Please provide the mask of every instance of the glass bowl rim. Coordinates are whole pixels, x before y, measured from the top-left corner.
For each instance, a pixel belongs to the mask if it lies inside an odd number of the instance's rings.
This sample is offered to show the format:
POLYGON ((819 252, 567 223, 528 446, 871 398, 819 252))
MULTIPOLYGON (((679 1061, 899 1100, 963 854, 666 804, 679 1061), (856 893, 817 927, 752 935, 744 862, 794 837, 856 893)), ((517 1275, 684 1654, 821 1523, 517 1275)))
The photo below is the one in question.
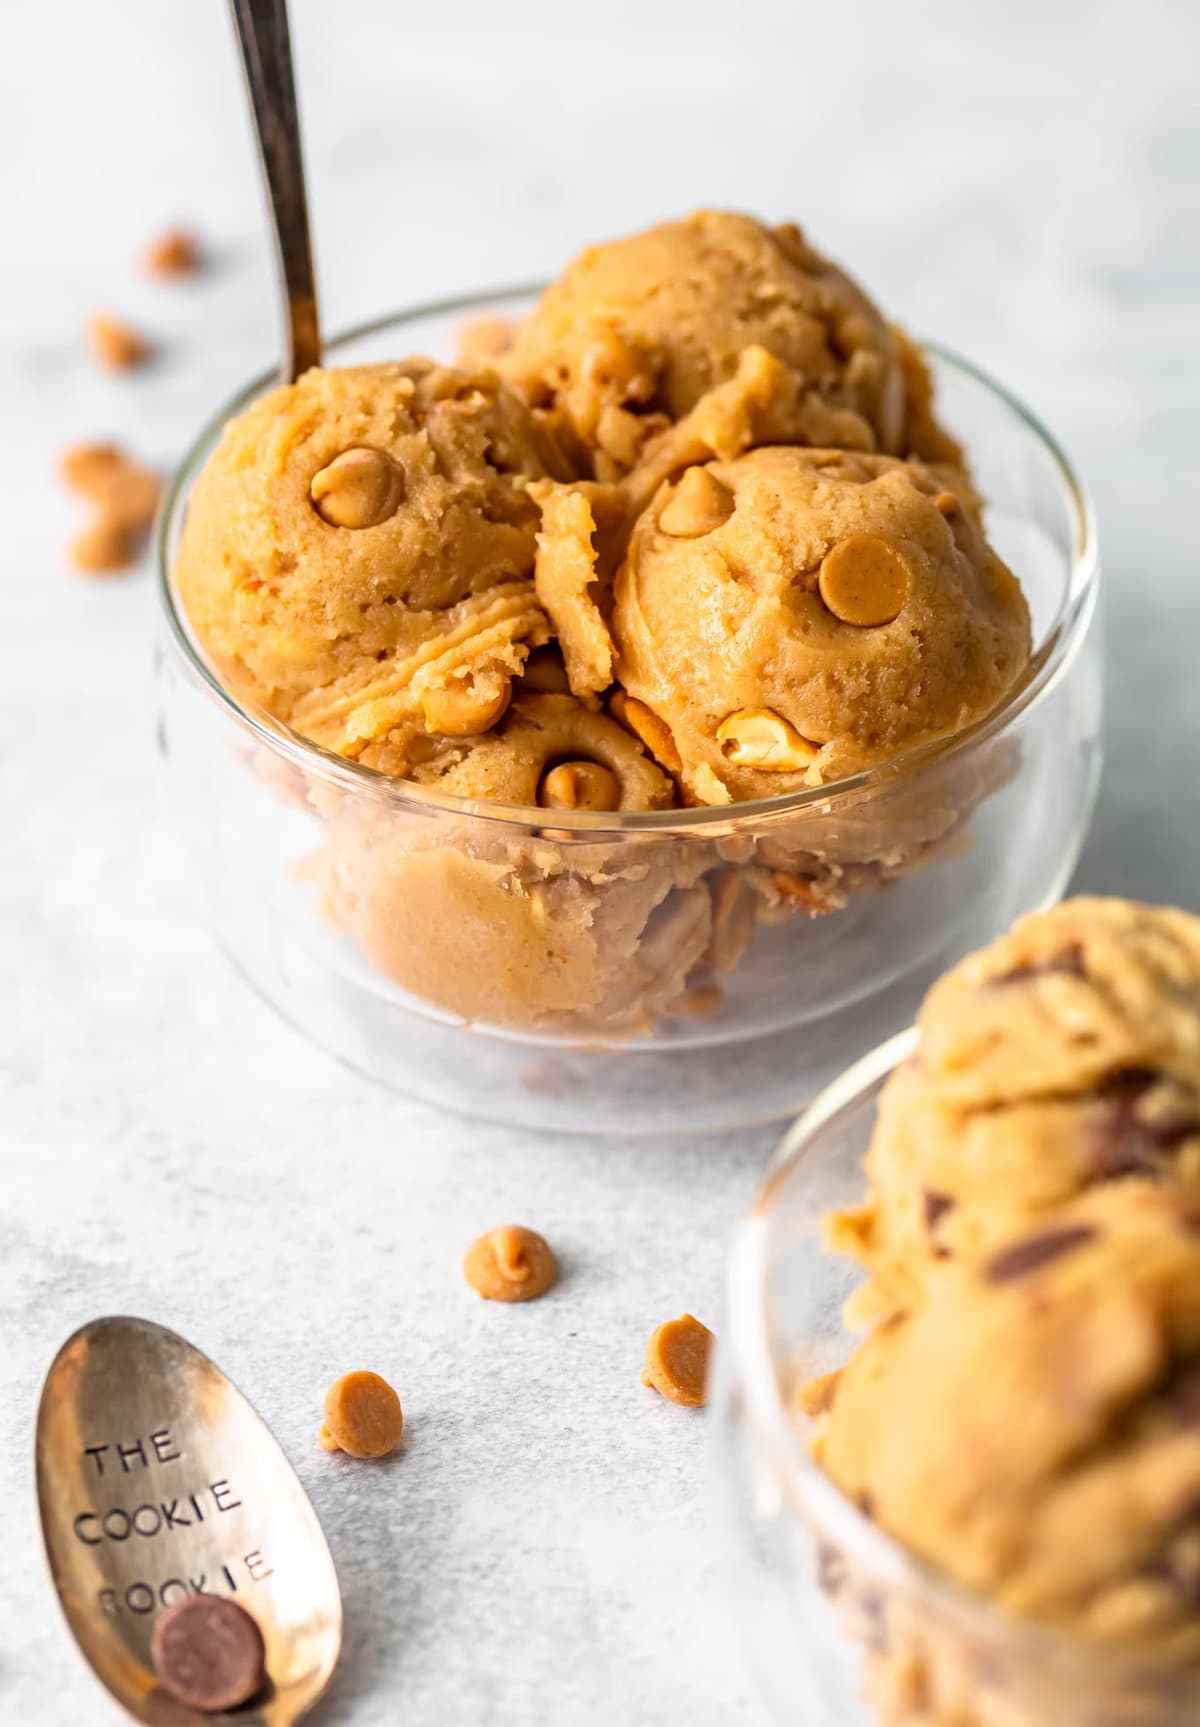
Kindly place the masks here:
POLYGON ((748 1423, 763 1442, 784 1503, 812 1523, 819 1538, 831 1538, 843 1553, 863 1563, 873 1577, 935 1604, 943 1616, 987 1645, 1019 1643, 1030 1658, 1063 1669, 1085 1665, 1117 1680, 1156 1683, 1171 1687, 1164 1701, 1194 1703, 1200 1696, 1200 1679, 1185 1670, 1163 1670, 1137 1659, 1136 1651, 1090 1642, 1054 1625, 1016 1617, 958 1582, 885 1531, 849 1499, 811 1456, 800 1425, 788 1412, 772 1357, 767 1324, 767 1274, 771 1216, 778 1192, 796 1173, 814 1137, 907 1059, 918 1043, 918 1027, 909 1025, 867 1052, 822 1089, 792 1122, 770 1156, 746 1213, 735 1228, 727 1263, 725 1298, 729 1361, 720 1371, 726 1400, 734 1383, 748 1423))
MULTIPOLYGON (((553 812, 555 836, 593 840, 603 834, 725 838, 807 810, 825 818, 837 804, 895 783, 949 758, 985 745, 1049 692, 1069 667, 1094 612, 1099 567, 1095 517, 1090 497, 1059 443, 1028 407, 977 364, 937 343, 923 343, 923 348, 947 367, 967 377, 997 401, 1049 455, 1068 507, 1073 538, 1065 594, 1045 637, 1004 702, 981 720, 953 736, 914 747, 885 763, 821 785, 735 804, 659 811, 553 812)), ((339 755, 295 733, 257 704, 232 694, 193 635, 174 590, 170 558, 175 527, 202 460, 226 421, 279 381, 276 371, 266 371, 253 378, 204 423, 173 472, 160 507, 155 534, 157 595, 172 648, 194 684, 261 744, 301 771, 406 812, 453 815, 524 831, 547 826, 547 813, 538 807, 464 798, 396 778, 339 755)), ((517 305, 537 296, 544 283, 478 290, 404 308, 341 331, 325 343, 325 355, 422 319, 517 305)))

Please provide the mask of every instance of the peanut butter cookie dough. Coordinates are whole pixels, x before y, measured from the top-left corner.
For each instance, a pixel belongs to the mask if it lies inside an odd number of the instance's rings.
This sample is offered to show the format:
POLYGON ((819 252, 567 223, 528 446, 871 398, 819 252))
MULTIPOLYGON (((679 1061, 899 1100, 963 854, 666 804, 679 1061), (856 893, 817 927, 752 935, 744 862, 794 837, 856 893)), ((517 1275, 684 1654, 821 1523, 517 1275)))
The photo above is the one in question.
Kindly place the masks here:
POLYGON ((311 373, 255 402, 228 425, 191 492, 175 576, 192 628, 233 693, 324 749, 413 788, 413 796, 345 795, 314 777, 295 794, 325 823, 316 874, 327 914, 389 979, 451 1017, 562 1034, 635 1035, 681 1003, 717 1000, 712 973, 733 970, 759 922, 832 912, 937 853, 1008 770, 996 752, 902 795, 844 796, 827 822, 813 809, 739 850, 700 833, 592 836, 550 819, 728 805, 814 786, 962 730, 1004 701, 1029 657, 1029 619, 1017 582, 982 538, 980 507, 956 443, 940 428, 921 355, 796 229, 711 210, 582 254, 516 329, 475 333, 458 368, 423 359, 311 373), (438 799, 521 807, 524 830, 449 810, 438 799))
POLYGON ((612 622, 620 686, 667 727, 683 784, 693 801, 715 805, 768 796, 839 777, 962 729, 995 708, 1028 659, 1029 614, 1017 580, 988 546, 972 516, 936 469, 883 457, 775 446, 688 471, 677 485, 663 489, 636 525, 615 589, 612 622))
POLYGON ((314 742, 392 773, 404 773, 410 748, 424 738, 479 734, 500 718, 529 650, 550 636, 532 584, 537 510, 524 485, 530 479, 569 472, 544 423, 492 375, 466 373, 418 360, 333 371, 312 370, 293 385, 270 392, 230 423, 195 485, 175 571, 182 599, 197 632, 234 686, 314 742))
MULTIPOLYGON (((330 805, 324 845, 316 862, 326 914, 357 939, 371 964, 407 991, 463 1021, 572 1031, 633 1032, 646 1026, 683 993, 689 972, 704 959, 714 930, 712 901, 701 876, 716 861, 704 846, 682 850, 667 839, 632 848, 598 831, 594 841, 577 840, 566 853, 549 826, 527 832, 461 826, 450 814, 438 822, 361 799, 337 799, 330 805)), ((562 809, 604 813, 671 806, 674 787, 633 736, 609 716, 585 707, 567 694, 519 696, 498 728, 483 738, 449 743, 412 772, 419 784, 467 799, 522 806, 549 821, 562 809)))
POLYGON ((819 1459, 841 1488, 885 1529, 954 1579, 1010 1612, 1062 1627, 1089 1641, 1122 1647, 1165 1668, 1200 1662, 1200 1234, 1200 1203, 1194 1195, 1137 1180, 1093 1190, 974 1260, 939 1268, 929 1302, 876 1328, 839 1377, 817 1444, 819 1459))
POLYGON ((776 427, 778 441, 903 452, 908 391, 899 346, 877 309, 847 276, 813 249, 793 223, 770 228, 746 215, 707 210, 583 252, 545 293, 536 309, 518 328, 503 366, 533 400, 551 407, 593 456, 597 478, 610 478, 635 466, 656 436, 689 413, 706 394, 734 377, 746 349, 759 348, 782 363, 796 382, 787 422, 776 427))
POLYGON ((870 1187, 867 1205, 834 1221, 831 1239, 869 1268, 874 1284, 858 1303, 859 1313, 915 1298, 935 1265, 948 1257, 977 1256, 1090 1187, 1141 1177, 1180 1186, 1200 1196, 1200 919, 1184 911, 1095 898, 1080 898, 1020 921, 1007 936, 961 963, 933 987, 920 1014, 918 1048, 885 1087, 866 1166, 870 1187))

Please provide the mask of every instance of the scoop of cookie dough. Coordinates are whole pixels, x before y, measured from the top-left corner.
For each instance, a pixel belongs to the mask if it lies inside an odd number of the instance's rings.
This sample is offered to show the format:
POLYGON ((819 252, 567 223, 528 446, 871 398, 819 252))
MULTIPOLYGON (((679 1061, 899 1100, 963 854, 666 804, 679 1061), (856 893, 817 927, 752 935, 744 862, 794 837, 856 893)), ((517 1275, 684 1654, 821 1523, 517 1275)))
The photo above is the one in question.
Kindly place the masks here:
POLYGON ((785 423, 774 426, 776 440, 859 449, 904 450, 907 377, 897 340, 869 299, 844 273, 814 250, 792 223, 771 228, 746 215, 708 210, 583 252, 546 291, 532 314, 517 329, 512 348, 500 364, 537 401, 552 406, 581 442, 596 451, 600 478, 634 467, 653 436, 689 413, 706 393, 732 379, 746 350, 757 347, 784 364, 796 381, 785 423))
POLYGON ((466 799, 541 807, 547 826, 523 836, 479 822, 467 827, 348 799, 329 819, 319 865, 325 906, 336 923, 357 939, 370 963, 420 999, 464 1021, 580 1033, 623 1033, 643 1028, 682 995, 689 972, 706 957, 714 929, 713 899, 702 877, 715 861, 707 846, 660 838, 639 844, 599 832, 568 837, 553 824, 565 812, 668 808, 674 786, 623 727, 565 694, 518 697, 500 726, 486 738, 454 745, 413 770, 416 782, 466 799))
POLYGON ((918 1048, 885 1087, 866 1164, 870 1188, 866 1207, 835 1220, 831 1238, 869 1267, 873 1287, 856 1303, 858 1312, 913 1299, 939 1261, 951 1256, 977 1256, 1088 1188, 1137 1177, 1182 1185, 1200 1196, 1200 919, 1186 912, 1110 899, 1080 898, 1020 921, 1007 936, 961 963, 935 985, 920 1012, 918 1048))
POLYGON ((662 487, 634 528, 626 561, 616 575, 611 623, 620 684, 669 732, 680 779, 694 802, 713 804, 765 797, 830 780, 956 732, 987 715, 1008 691, 1029 658, 1029 613, 1017 580, 984 540, 974 516, 947 485, 947 472, 882 456, 766 446, 741 457, 688 470, 676 485, 662 487))
POLYGON ((403 772, 413 737, 472 735, 497 719, 530 647, 548 639, 548 627, 531 585, 538 511, 524 490, 527 480, 571 473, 542 419, 493 375, 414 361, 310 372, 294 384, 271 391, 230 422, 192 490, 177 560, 178 591, 197 635, 233 685, 314 742, 392 772, 403 772))
POLYGON ((878 1327, 842 1371, 816 1442, 819 1459, 840 1487, 887 1531, 954 1579, 1018 1614, 1057 1623, 1089 1639, 1132 1646, 1158 1660, 1193 1662, 1200 1651, 1200 1204, 1178 1191, 1137 1182, 1093 1191, 979 1259, 942 1269, 930 1303, 878 1327))

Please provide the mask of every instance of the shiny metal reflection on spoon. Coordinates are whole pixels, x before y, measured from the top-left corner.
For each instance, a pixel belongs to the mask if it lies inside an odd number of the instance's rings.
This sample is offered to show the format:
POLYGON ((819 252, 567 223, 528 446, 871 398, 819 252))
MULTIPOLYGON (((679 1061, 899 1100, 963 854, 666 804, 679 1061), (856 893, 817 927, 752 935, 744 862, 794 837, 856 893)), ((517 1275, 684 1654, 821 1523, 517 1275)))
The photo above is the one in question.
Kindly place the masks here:
POLYGON ((221 1721, 237 1727, 293 1727, 324 1692, 339 1657, 343 1611, 334 1563, 312 1505, 276 1440, 255 1410, 215 1364, 174 1332, 140 1318, 106 1317, 90 1322, 62 1345, 42 1389, 36 1432, 37 1495, 48 1563, 68 1624, 93 1672, 133 1720, 155 1727, 195 1727, 221 1721), (150 1663, 153 1622, 164 1607, 201 1591, 228 1594, 253 1615, 265 1638, 268 1681, 259 1697, 232 1713, 201 1716, 159 1687, 150 1663))
POLYGON ((281 381, 290 384, 305 370, 320 363, 321 351, 315 279, 286 0, 231 0, 232 8, 266 186, 269 211, 275 240, 284 318, 284 360, 281 381))

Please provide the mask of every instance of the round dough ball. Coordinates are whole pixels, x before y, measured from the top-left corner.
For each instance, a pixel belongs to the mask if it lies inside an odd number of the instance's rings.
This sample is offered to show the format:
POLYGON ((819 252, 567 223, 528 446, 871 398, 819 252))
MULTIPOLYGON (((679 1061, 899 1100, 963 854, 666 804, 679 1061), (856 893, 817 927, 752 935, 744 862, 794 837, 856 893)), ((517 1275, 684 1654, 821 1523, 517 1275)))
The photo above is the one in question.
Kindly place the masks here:
POLYGON ((844 273, 810 247, 792 223, 770 228, 747 215, 707 210, 583 251, 548 289, 515 334, 513 347, 500 363, 535 401, 553 406, 576 435, 628 468, 639 456, 637 424, 650 434, 687 414, 706 392, 732 378, 745 348, 759 346, 791 368, 801 382, 792 424, 776 435, 803 442, 892 451, 904 448, 906 380, 898 345, 876 307, 844 273))
POLYGON ((372 746, 390 746, 402 766, 404 742, 414 734, 482 731, 503 708, 511 678, 548 631, 531 586, 538 511, 524 489, 528 480, 570 472, 543 420, 491 373, 468 373, 419 360, 306 373, 297 383, 270 391, 229 423, 191 490, 175 575, 191 625, 235 688, 317 743, 356 759, 372 746))
POLYGON ((1177 1190, 1136 1183, 1094 1190, 982 1258, 943 1269, 929 1303, 876 1329, 837 1378, 816 1444, 818 1458, 843 1491, 883 1528, 962 1584, 1015 1613, 1058 1624, 1085 1638, 1132 1647, 1149 1659, 1185 1663, 1200 1659, 1200 1516, 1200 1205, 1177 1190))
POLYGON ((988 714, 1010 689, 1029 658, 1031 622, 1018 582, 983 538, 973 514, 948 487, 946 472, 886 457, 786 447, 764 447, 733 460, 688 471, 676 486, 663 486, 637 523, 615 585, 612 624, 620 683, 668 727, 691 799, 710 804, 766 797, 831 780, 959 731, 988 714))
POLYGON ((1200 919, 1186 912, 1110 899, 1080 898, 1020 921, 1008 935, 958 965, 935 985, 919 1014, 919 1043, 913 1056, 893 1074, 882 1095, 866 1166, 870 1185, 866 1206, 837 1220, 833 1238, 871 1271, 873 1286, 856 1302, 859 1313, 916 1300, 938 1264, 948 1257, 977 1257, 1091 1187, 1140 1178, 1181 1186, 1200 1198, 1200 919))
MULTIPOLYGON (((644 1029, 682 993, 688 974, 706 953, 713 927, 712 901, 701 876, 715 861, 707 845, 674 838, 647 840, 562 835, 562 806, 545 806, 545 829, 522 834, 480 821, 467 826, 450 815, 408 816, 357 797, 332 812, 319 865, 326 907, 335 922, 358 941, 369 963, 430 1007, 464 1020, 528 1030, 606 1033, 644 1029)), ((620 783, 620 809, 670 808, 675 788, 624 727, 566 695, 519 697, 494 734, 447 749, 413 771, 419 784, 481 802, 536 806, 546 772, 564 760, 599 763, 620 783)))

